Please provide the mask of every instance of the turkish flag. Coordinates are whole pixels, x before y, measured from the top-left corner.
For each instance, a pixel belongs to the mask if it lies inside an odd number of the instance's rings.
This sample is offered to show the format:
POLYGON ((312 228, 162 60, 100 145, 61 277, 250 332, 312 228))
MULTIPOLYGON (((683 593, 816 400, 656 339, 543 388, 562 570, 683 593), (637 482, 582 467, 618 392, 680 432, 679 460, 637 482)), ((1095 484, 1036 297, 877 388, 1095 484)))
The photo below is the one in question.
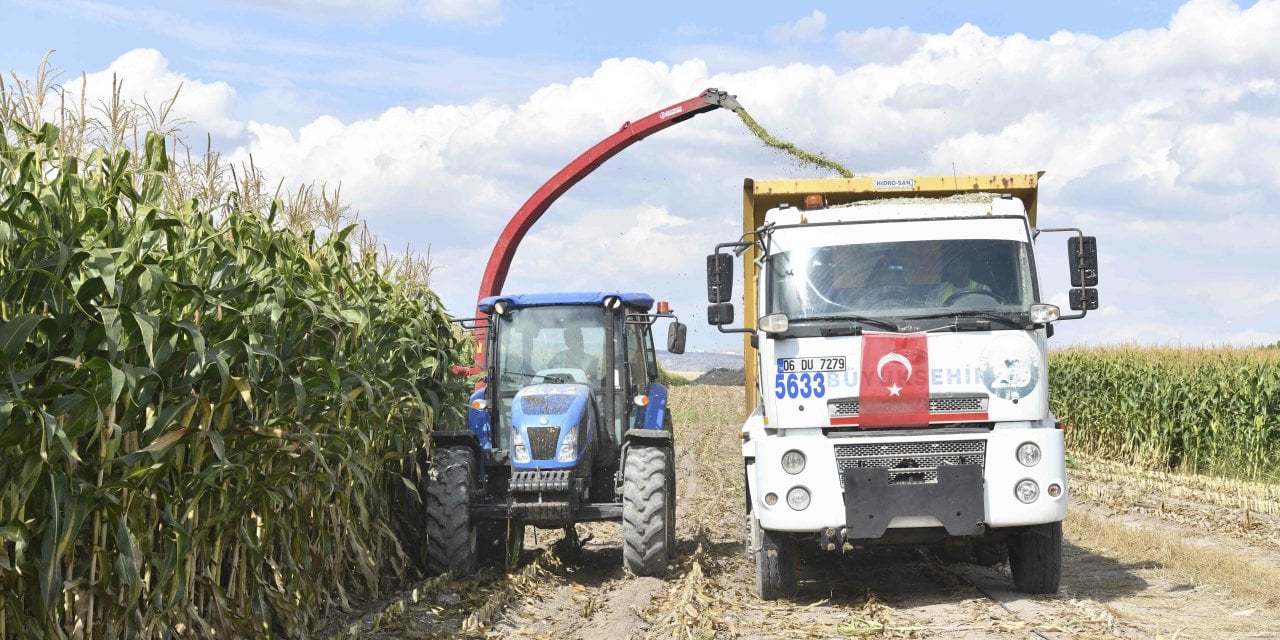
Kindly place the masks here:
POLYGON ((912 427, 927 426, 929 422, 929 374, 928 344, 926 334, 863 333, 860 379, 859 427, 912 427))

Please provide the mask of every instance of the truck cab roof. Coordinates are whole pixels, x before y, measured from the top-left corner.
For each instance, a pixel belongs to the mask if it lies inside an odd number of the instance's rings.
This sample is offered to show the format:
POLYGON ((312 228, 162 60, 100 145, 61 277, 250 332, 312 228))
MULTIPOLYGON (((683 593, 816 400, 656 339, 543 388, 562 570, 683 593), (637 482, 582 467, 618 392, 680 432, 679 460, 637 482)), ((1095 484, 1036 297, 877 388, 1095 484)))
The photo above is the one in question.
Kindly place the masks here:
POLYGON ((477 306, 480 311, 486 314, 493 313, 496 301, 505 301, 509 308, 521 308, 547 306, 582 305, 602 305, 607 297, 617 297, 623 305, 638 311, 645 312, 652 308, 655 299, 649 294, 637 292, 600 291, 598 292, 572 292, 502 295, 485 297, 478 302, 477 306))
POLYGON ((964 193, 943 197, 905 197, 858 201, 822 209, 806 210, 786 206, 768 210, 764 220, 781 226, 902 220, 1019 216, 1025 217, 1026 213, 1021 200, 997 193, 964 193))

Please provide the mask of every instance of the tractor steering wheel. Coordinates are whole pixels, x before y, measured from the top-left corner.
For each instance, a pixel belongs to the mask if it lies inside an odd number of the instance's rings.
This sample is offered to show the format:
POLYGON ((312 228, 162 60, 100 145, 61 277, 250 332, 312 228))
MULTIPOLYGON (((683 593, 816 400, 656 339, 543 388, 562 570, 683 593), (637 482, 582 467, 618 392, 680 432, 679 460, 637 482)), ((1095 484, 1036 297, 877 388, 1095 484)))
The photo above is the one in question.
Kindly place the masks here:
POLYGON ((963 297, 974 295, 982 295, 990 298, 1000 304, 1006 304, 1007 302, 1004 298, 986 289, 969 288, 957 291, 946 298, 943 302, 944 306, 950 306, 963 297))

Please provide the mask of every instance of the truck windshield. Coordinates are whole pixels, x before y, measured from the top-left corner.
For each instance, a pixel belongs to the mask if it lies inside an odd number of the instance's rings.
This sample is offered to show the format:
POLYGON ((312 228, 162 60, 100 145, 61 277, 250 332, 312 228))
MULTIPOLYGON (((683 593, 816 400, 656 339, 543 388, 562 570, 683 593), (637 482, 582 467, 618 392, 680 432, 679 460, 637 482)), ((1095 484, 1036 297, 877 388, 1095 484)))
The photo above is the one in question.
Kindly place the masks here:
POLYGON ((807 247, 776 253, 768 258, 768 313, 785 313, 792 322, 814 319, 834 318, 852 314, 874 317, 892 317, 978 310, 999 313, 1024 313, 1036 296, 1028 248, 1025 242, 996 239, 965 239, 881 242, 807 247))
POLYGON ((498 403, 499 427, 494 434, 495 443, 504 448, 510 439, 511 404, 516 393, 525 386, 547 382, 577 382, 593 386, 598 396, 603 374, 605 337, 603 308, 593 305, 521 307, 495 318, 498 340, 497 351, 489 356, 496 359, 496 369, 491 383, 495 388, 498 403))

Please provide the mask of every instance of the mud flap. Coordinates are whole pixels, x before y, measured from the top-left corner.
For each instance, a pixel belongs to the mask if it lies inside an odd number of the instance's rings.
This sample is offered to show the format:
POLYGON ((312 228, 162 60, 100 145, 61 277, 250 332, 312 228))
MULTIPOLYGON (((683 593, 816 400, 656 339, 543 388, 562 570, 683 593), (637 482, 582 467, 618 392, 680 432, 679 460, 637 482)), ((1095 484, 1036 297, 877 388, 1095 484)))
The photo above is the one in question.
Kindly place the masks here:
POLYGON ((883 468, 852 468, 844 470, 847 537, 857 539, 874 539, 883 536, 891 521, 897 516, 934 516, 941 522, 949 534, 955 536, 978 535, 983 533, 984 503, 982 467, 978 465, 958 465, 939 467, 937 483, 923 484, 889 484, 887 470, 883 468))

